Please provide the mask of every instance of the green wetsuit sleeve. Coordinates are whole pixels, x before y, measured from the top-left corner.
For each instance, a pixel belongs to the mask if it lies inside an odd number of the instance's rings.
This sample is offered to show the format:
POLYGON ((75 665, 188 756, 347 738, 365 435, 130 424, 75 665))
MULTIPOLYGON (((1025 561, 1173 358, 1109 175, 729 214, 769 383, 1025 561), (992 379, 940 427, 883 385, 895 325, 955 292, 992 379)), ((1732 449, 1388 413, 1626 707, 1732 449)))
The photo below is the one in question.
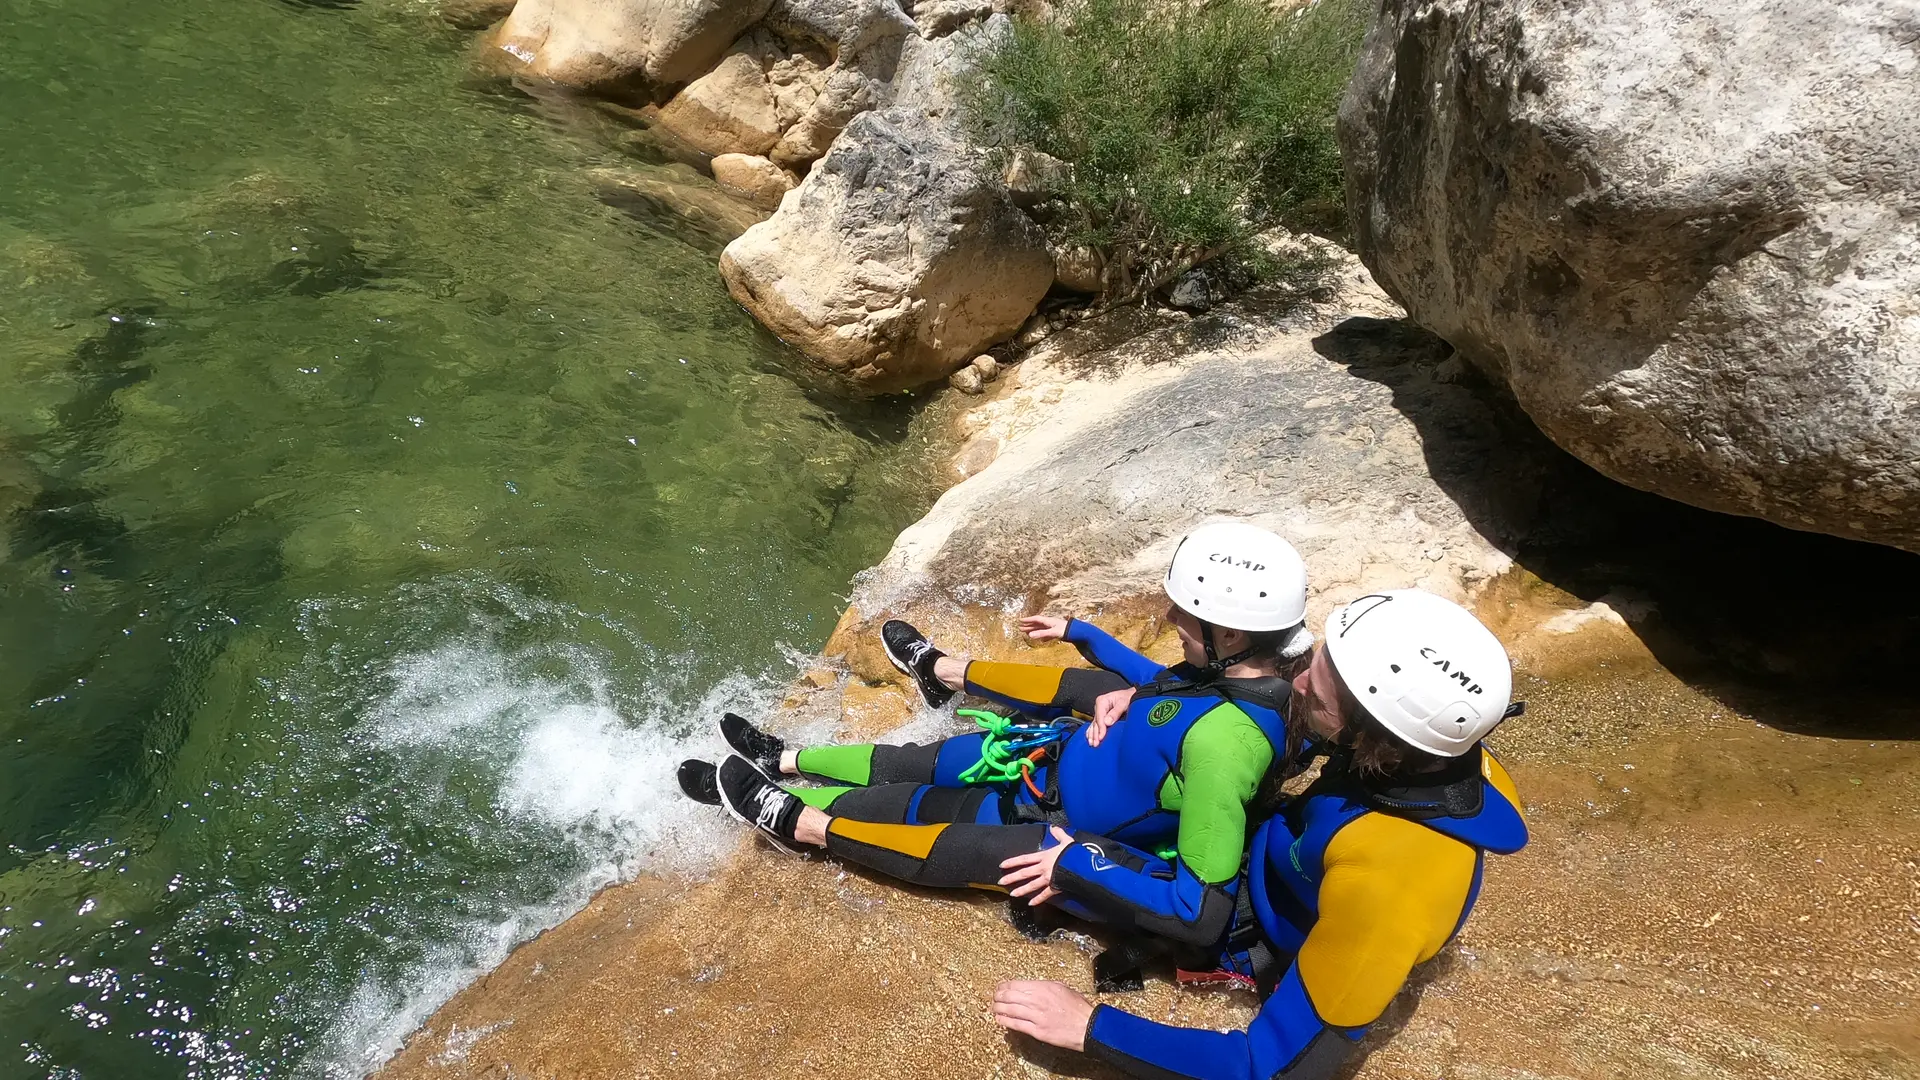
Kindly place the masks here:
POLYGON ((1255 722, 1235 704, 1223 702, 1196 722, 1183 740, 1179 764, 1181 799, 1177 846, 1179 856, 1201 882, 1213 884, 1232 880, 1240 870, 1247 834, 1247 806, 1254 798, 1273 761, 1273 746, 1255 722))

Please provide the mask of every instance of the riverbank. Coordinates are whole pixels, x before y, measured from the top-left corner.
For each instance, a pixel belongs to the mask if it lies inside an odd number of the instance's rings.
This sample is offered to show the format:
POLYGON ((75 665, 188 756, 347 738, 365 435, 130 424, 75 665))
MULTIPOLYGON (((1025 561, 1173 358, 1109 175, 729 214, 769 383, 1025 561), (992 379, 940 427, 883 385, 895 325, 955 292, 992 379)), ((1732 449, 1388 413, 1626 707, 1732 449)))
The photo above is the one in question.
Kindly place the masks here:
MULTIPOLYGON (((1404 324, 1361 271, 1349 264, 1326 295, 1262 297, 1199 321, 1176 316, 1113 348, 1089 337, 1036 351, 954 424, 958 483, 859 580, 836 634, 769 723, 808 738, 951 731, 952 717, 917 711, 873 642, 878 619, 904 615, 975 656, 1073 661, 1063 647, 1031 649, 1005 632, 1008 616, 1034 610, 1083 612, 1149 652, 1170 655, 1153 596, 1167 548, 1195 520, 1234 509, 1294 537, 1315 575, 1313 617, 1364 589, 1417 584, 1470 599, 1513 649, 1529 711, 1494 740, 1515 771, 1535 833, 1531 847, 1490 867, 1484 902, 1460 938, 1392 1009, 1355 1076, 1369 1077, 1872 1077, 1920 1077, 1914 911, 1920 896, 1920 745, 1866 737, 1858 716, 1776 695, 1728 664, 1717 642, 1693 655, 1746 687, 1737 709, 1657 643, 1687 621, 1694 598, 1625 590, 1606 598, 1529 554, 1558 528, 1571 528, 1567 465, 1433 339, 1404 324)), ((386 1077, 795 1076, 878 1068, 903 1077, 1094 1075, 1084 1063, 1000 1034, 986 1010, 997 980, 1042 975, 1089 988, 1092 939, 1070 934, 1037 946, 1020 938, 996 900, 902 890, 824 861, 788 859, 749 839, 707 880, 651 879, 612 888, 444 1006, 379 1075, 386 1077)), ((1157 1018, 1224 1028, 1245 1022, 1255 1002, 1241 994, 1176 991, 1161 972, 1144 992, 1107 999, 1157 1018)), ((1633 581, 1632 565, 1588 564, 1589 575, 1633 581)))

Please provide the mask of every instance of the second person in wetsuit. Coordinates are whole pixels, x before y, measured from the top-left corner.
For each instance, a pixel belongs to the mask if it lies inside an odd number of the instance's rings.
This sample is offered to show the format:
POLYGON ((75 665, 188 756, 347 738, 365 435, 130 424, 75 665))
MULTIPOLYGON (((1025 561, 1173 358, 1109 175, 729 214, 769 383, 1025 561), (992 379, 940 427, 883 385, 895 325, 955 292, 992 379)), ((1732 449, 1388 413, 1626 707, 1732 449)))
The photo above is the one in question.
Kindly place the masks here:
POLYGON ((1408 981, 1416 967, 1437 955, 1462 927, 1479 898, 1487 855, 1511 853, 1526 845, 1527 833, 1514 783, 1481 742, 1504 718, 1517 712, 1507 651, 1471 613, 1439 597, 1414 589, 1363 596, 1329 618, 1325 643, 1295 682, 1294 717, 1331 755, 1315 783, 1257 829, 1233 925, 1217 946, 1222 973, 1254 984, 1266 999, 1244 1033, 1178 1027, 1093 1002, 1061 982, 1017 979, 998 986, 992 1006, 999 1024, 1053 1045, 1087 1053, 1140 1080, 1330 1080, 1408 981))
MULTIPOLYGON (((1050 900, 1077 914, 1199 945, 1215 942, 1229 921, 1247 833, 1247 808, 1270 773, 1292 758, 1282 714, 1288 686, 1277 674, 1288 653, 1304 652, 1305 570, 1292 546, 1267 530, 1235 521, 1202 526, 1183 540, 1167 570, 1168 618, 1179 631, 1186 662, 1170 669, 1143 657, 1087 622, 1071 619, 1058 629, 1101 669, 1091 673, 978 661, 962 668, 965 688, 1045 720, 1092 712, 1092 698, 1109 689, 1137 687, 1125 718, 1096 746, 1087 726, 1062 727, 1018 778, 971 782, 965 773, 989 752, 995 736, 974 734, 923 746, 818 747, 793 750, 736 718, 728 722, 729 741, 749 755, 732 757, 711 775, 689 762, 682 784, 695 794, 703 774, 730 811, 788 849, 807 844, 910 882, 934 887, 1001 887, 1034 903, 1050 900), (1094 861, 1093 850, 1169 856, 1168 870, 1157 877, 1094 861), (796 773, 834 786, 788 790, 769 781, 760 768, 796 773)), ((921 642, 888 641, 889 651, 926 684, 936 663, 955 663, 921 642)))

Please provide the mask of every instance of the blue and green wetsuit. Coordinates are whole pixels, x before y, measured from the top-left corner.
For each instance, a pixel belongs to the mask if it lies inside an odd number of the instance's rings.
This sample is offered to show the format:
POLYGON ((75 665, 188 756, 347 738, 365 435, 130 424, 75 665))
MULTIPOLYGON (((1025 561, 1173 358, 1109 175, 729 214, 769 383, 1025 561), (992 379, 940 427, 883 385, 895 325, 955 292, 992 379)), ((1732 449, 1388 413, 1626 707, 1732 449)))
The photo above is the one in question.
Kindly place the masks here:
POLYGON ((1095 1009, 1086 1035, 1085 1051, 1133 1076, 1154 1080, 1319 1080, 1331 1076, 1404 985, 1413 967, 1437 954, 1464 923, 1479 893, 1486 853, 1508 854, 1523 847, 1528 835, 1510 777, 1491 756, 1476 748, 1446 775, 1421 778, 1420 788, 1363 785, 1334 760, 1311 788, 1255 831, 1242 900, 1219 960, 1223 968, 1256 978, 1270 993, 1246 1032, 1226 1033, 1168 1026, 1103 1005, 1095 1009))
POLYGON ((1279 712, 1288 689, 1278 678, 1180 684, 1184 669, 1169 669, 1128 648, 1090 623, 1071 619, 1065 635, 1098 669, 1066 669, 982 661, 968 665, 965 689, 1042 719, 1091 714, 1097 695, 1125 686, 1144 687, 1098 748, 1087 742, 1083 727, 1064 735, 1033 771, 1031 784, 968 785, 960 775, 981 756, 983 735, 959 736, 928 745, 815 747, 798 752, 801 773, 836 786, 795 790, 795 794, 834 815, 826 840, 829 853, 922 885, 994 887, 1001 859, 1053 844, 1046 826, 1057 823, 1104 851, 1131 853, 1125 864, 1097 867, 1084 845, 1062 853, 1053 881, 1075 913, 1205 947, 1218 940, 1234 914, 1233 896, 1248 832, 1247 807, 1276 763, 1287 759, 1285 726, 1279 712), (1144 854, 1177 850, 1170 862, 1144 854), (1151 859, 1153 872, 1131 869, 1151 859))

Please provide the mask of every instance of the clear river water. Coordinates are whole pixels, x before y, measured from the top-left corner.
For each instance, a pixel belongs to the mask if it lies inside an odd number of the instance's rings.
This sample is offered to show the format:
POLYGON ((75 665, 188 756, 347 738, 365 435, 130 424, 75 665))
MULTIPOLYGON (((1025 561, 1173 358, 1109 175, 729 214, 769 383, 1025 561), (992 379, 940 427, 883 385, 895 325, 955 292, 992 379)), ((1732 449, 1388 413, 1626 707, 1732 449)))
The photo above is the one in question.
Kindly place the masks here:
POLYGON ((591 169, 633 163, 568 123, 569 110, 472 77, 471 38, 413 0, 0 1, 0 623, 0 1078, 345 1077, 361 1075, 453 991, 612 878, 697 862, 718 847, 678 805, 670 768, 689 746, 706 746, 720 704, 765 702, 829 633, 847 584, 930 499, 910 449, 907 403, 846 403, 809 386, 790 353, 730 302, 716 278, 713 241, 608 205, 595 195, 591 169))

